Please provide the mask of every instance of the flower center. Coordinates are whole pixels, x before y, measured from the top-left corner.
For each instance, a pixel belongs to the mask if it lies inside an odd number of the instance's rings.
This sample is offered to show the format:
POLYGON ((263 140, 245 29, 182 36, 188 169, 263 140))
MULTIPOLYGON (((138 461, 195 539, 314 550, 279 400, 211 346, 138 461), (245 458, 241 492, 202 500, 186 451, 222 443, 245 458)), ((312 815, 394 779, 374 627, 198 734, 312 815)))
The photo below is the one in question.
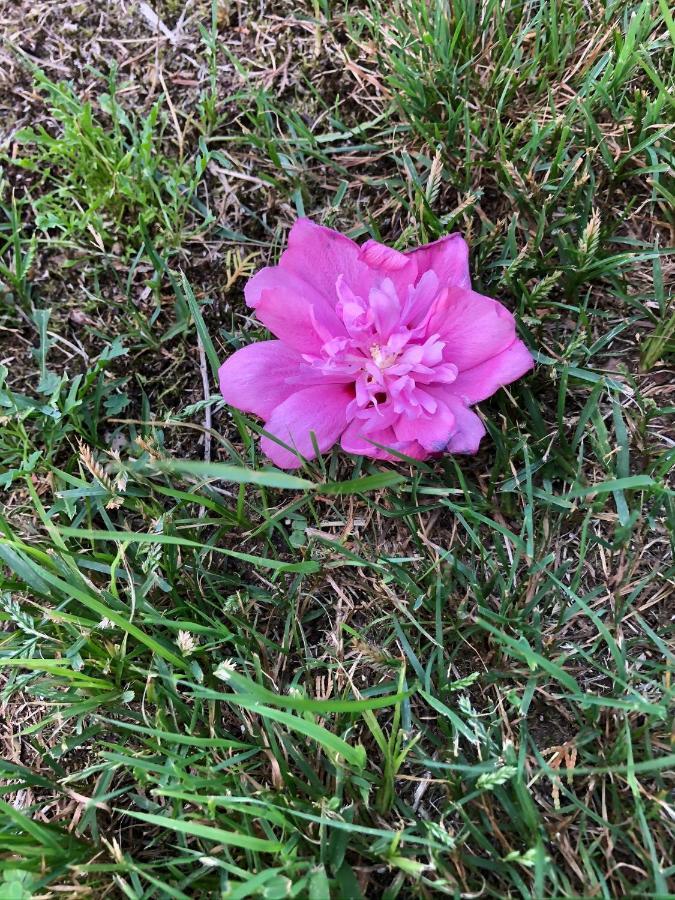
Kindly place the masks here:
POLYGON ((445 344, 439 333, 429 332, 428 316, 423 315, 420 296, 425 308, 433 302, 437 285, 436 276, 419 287, 410 287, 399 295, 393 282, 388 277, 374 285, 365 297, 357 296, 341 276, 337 280, 336 288, 339 298, 335 311, 343 326, 339 331, 317 326, 317 332, 325 336, 319 357, 312 354, 304 356, 307 365, 337 383, 353 386, 353 397, 349 413, 368 420, 374 428, 384 428, 401 417, 410 420, 433 415, 437 406, 433 391, 435 386, 451 383, 457 376, 457 366, 444 357, 445 344))
POLYGON ((372 359, 380 370, 385 369, 392 365, 396 360, 399 354, 393 353, 385 354, 379 344, 375 343, 370 346, 369 351, 372 359))

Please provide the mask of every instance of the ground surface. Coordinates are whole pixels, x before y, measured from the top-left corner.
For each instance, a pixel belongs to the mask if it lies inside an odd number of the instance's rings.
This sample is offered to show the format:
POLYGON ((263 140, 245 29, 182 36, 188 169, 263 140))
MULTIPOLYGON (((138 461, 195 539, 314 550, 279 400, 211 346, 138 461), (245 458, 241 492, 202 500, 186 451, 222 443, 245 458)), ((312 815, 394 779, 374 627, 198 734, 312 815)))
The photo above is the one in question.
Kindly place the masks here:
POLYGON ((672 233, 673 19, 665 2, 330 2, 37 2, 0 0, 0 584, 1 896, 252 897, 665 897, 673 887, 671 683, 674 576, 672 557, 673 372, 672 233), (337 453, 296 473, 306 482, 262 474, 254 423, 222 407, 213 373, 219 359, 262 334, 242 303, 245 278, 280 253, 289 225, 302 212, 360 238, 370 235, 405 249, 457 229, 469 238, 476 287, 508 304, 538 361, 535 373, 481 406, 489 432, 479 456, 415 465, 376 464, 337 453))

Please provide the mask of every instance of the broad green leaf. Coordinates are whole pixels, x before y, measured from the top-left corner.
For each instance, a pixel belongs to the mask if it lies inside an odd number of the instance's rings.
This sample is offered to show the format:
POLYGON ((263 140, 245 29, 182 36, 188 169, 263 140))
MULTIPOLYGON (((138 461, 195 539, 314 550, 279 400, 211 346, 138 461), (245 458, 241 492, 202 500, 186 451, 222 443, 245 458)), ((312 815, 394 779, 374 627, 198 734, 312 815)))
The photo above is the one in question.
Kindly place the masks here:
POLYGON ((179 833, 202 838, 230 846, 234 846, 258 852, 279 852, 283 846, 282 842, 263 839, 238 832, 228 831, 218 827, 205 825, 186 819, 178 819, 130 810, 119 810, 118 812, 152 825, 173 830, 179 833))
POLYGON ((319 571, 320 566, 317 561, 310 560, 300 563, 289 563, 279 560, 256 556, 216 546, 201 544, 192 540, 171 535, 97 530, 89 529, 79 529, 66 526, 62 526, 59 530, 62 535, 77 538, 81 540, 104 541, 110 541, 124 543, 136 543, 159 544, 188 547, 204 551, 219 553, 264 568, 288 572, 311 573, 319 571))
POLYGON ((316 490, 322 494, 337 495, 347 495, 382 489, 396 485, 406 480, 404 476, 398 473, 391 471, 366 476, 350 481, 334 482, 316 486, 316 490))
POLYGON ((195 475, 203 478, 243 484, 249 484, 281 489, 296 490, 313 490, 317 487, 311 481, 274 469, 268 469, 255 471, 244 467, 232 465, 226 463, 183 460, 158 460, 153 462, 150 468, 169 474, 184 474, 195 475))
POLYGON ((318 743, 329 753, 342 756, 353 766, 360 770, 364 768, 366 763, 366 756, 365 749, 362 745, 352 746, 326 728, 304 718, 290 714, 284 711, 261 705, 258 701, 234 694, 227 698, 230 703, 242 707, 263 717, 283 724, 292 730, 305 735, 318 743))

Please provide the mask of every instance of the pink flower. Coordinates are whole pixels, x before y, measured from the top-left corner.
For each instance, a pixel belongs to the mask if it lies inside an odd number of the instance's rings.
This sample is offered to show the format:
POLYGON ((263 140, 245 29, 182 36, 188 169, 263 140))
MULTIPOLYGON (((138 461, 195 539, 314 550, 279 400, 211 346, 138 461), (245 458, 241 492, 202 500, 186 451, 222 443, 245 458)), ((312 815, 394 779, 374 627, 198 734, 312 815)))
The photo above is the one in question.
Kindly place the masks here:
MULTIPOLYGON (((342 234, 300 218, 291 229, 288 245, 277 266, 263 268, 246 284, 245 297, 259 319, 278 339, 248 345, 234 353, 220 368, 220 387, 227 404, 265 419, 264 429, 307 458, 315 457, 312 432, 320 452, 326 452, 339 440, 345 452, 383 459, 396 459, 378 444, 419 460, 438 453, 475 453, 485 432, 481 419, 469 408, 533 368, 533 357, 516 335, 514 317, 502 304, 471 290, 466 242, 456 233, 404 254, 370 239, 361 247, 342 234)), ((297 455, 263 436, 261 448, 275 465, 291 469, 302 464, 297 455)))

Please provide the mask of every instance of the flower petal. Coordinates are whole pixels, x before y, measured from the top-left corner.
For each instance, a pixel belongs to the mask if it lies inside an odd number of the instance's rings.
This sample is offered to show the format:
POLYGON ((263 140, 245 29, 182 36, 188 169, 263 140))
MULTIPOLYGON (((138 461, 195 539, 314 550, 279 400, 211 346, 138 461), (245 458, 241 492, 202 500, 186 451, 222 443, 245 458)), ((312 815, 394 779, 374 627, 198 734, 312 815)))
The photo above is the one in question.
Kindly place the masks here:
MULTIPOLYGON (((346 410, 353 397, 352 393, 345 385, 328 384, 313 386, 296 392, 275 408, 265 425, 265 430, 296 450, 307 459, 312 459, 315 455, 311 434, 314 433, 319 450, 323 453, 330 449, 339 438, 346 425, 346 410)), ((274 464, 282 468, 298 468, 302 463, 298 456, 263 435, 261 439, 261 449, 274 464)))
POLYGON ((417 264, 413 257, 371 239, 367 241, 361 246, 359 258, 369 266, 370 283, 376 285, 384 278, 389 279, 401 297, 405 297, 409 286, 413 285, 417 279, 417 264))
POLYGON ((413 328, 418 326, 430 309, 439 292, 439 285, 438 278, 433 271, 427 270, 421 277, 414 286, 410 285, 408 289, 408 298, 402 314, 402 321, 413 328))
POLYGON ((264 418, 270 415, 274 408, 287 399, 297 388, 297 384, 288 384, 286 378, 297 377, 303 362, 300 354, 285 345, 280 341, 264 341, 249 345, 235 352, 219 368, 219 378, 221 393, 228 404, 236 408, 264 418))
POLYGON ((298 351, 304 353, 318 352, 325 341, 335 335, 343 335, 345 331, 333 308, 320 293, 313 291, 300 278, 277 267, 267 267, 256 274, 248 283, 245 289, 246 302, 255 308, 257 318, 277 337, 298 351))
POLYGON ((446 236, 434 242, 409 251, 406 255, 416 263, 418 271, 418 278, 430 270, 436 274, 440 287, 450 287, 455 286, 470 290, 471 285, 468 260, 469 252, 467 242, 457 233, 446 236))
POLYGON ((333 307, 337 301, 336 284, 339 276, 343 275, 346 282, 355 290, 365 279, 369 287, 368 267, 360 258, 360 248, 356 243, 344 235, 331 229, 316 224, 305 218, 300 218, 294 224, 288 237, 288 247, 281 257, 278 267, 285 273, 296 276, 315 294, 319 294, 333 307))
POLYGON ((369 294, 369 305, 373 313, 375 323, 379 337, 383 344, 387 341, 391 333, 400 321, 401 311, 400 301, 394 285, 389 278, 384 278, 378 286, 372 288, 369 294))
POLYGON ((440 297, 427 323, 427 334, 439 334, 441 340, 445 342, 444 360, 455 364, 460 372, 478 365, 495 356, 510 346, 516 338, 515 321, 512 314, 498 301, 469 290, 450 288, 448 292, 440 297))
POLYGON ((486 432, 485 428, 481 420, 472 410, 465 406, 458 397, 446 397, 447 402, 455 418, 455 431, 447 445, 446 451, 450 453, 465 454, 474 454, 478 452, 480 442, 486 432))
POLYGON ((366 456, 370 458, 393 461, 400 461, 398 457, 374 445, 374 443, 390 448, 415 459, 425 459, 429 453, 416 441, 404 442, 398 441, 393 428, 389 428, 364 434, 362 420, 355 419, 350 423, 342 434, 341 445, 344 451, 351 454, 366 456))
POLYGON ((370 266, 374 268, 392 272, 397 271, 408 265, 409 259, 407 255, 388 246, 380 243, 372 239, 368 239, 360 248, 360 258, 370 266))
POLYGON ((435 412, 431 415, 423 414, 414 419, 403 415, 393 427, 398 441, 416 441, 426 450, 430 452, 440 452, 444 451, 456 429, 456 419, 449 405, 442 401, 437 400, 435 412))
POLYGON ((501 387, 518 379, 534 367, 534 359, 526 346, 521 340, 517 339, 506 349, 477 366, 461 371, 449 390, 467 403, 476 403, 492 395, 501 387))

